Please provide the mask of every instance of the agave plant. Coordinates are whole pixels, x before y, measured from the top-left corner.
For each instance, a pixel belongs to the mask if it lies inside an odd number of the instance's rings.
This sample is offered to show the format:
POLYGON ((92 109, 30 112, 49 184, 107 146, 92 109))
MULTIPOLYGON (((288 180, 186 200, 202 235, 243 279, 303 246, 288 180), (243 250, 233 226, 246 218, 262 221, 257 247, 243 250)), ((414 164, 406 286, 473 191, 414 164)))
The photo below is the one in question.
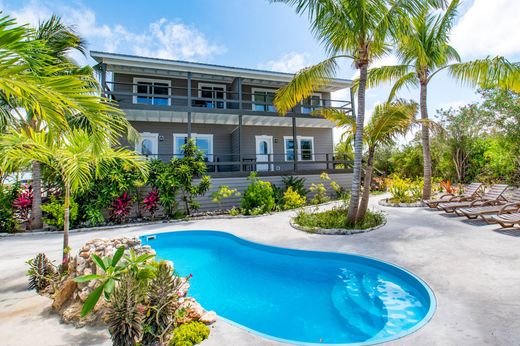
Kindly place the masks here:
POLYGON ((44 253, 38 253, 34 258, 29 260, 26 262, 30 267, 26 274, 29 278, 29 288, 34 289, 38 292, 42 291, 50 285, 54 281, 57 276, 57 271, 55 267, 52 263, 47 257, 44 253))
POLYGON ((112 339, 113 345, 118 346, 136 345, 141 339, 143 332, 144 308, 142 304, 143 298, 143 290, 137 278, 131 273, 125 273, 121 278, 119 283, 112 293, 109 307, 107 312, 108 328, 112 339))
POLYGON ((148 306, 148 310, 145 321, 147 327, 142 341, 143 345, 150 345, 157 342, 163 344, 167 335, 172 331, 175 326, 175 314, 179 306, 178 302, 180 289, 186 284, 187 280, 183 281, 180 277, 174 275, 173 270, 166 262, 161 262, 158 267, 155 277, 151 281, 147 289, 148 293, 147 302, 148 306))

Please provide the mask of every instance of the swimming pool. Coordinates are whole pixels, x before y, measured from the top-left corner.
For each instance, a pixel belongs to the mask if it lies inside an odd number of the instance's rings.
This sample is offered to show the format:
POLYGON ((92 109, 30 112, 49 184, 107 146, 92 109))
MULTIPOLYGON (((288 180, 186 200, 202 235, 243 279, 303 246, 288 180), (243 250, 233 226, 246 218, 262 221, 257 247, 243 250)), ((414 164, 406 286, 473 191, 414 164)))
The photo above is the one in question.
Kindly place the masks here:
POLYGON ((273 339, 300 344, 368 345, 396 339, 414 331, 430 320, 435 308, 435 300, 432 292, 425 283, 407 271, 384 262, 361 256, 336 253, 296 250, 269 246, 247 241, 224 232, 214 231, 180 231, 143 236, 142 241, 155 249, 159 258, 173 261, 177 272, 181 275, 193 274, 189 293, 207 310, 214 310, 221 317, 244 328, 273 339))

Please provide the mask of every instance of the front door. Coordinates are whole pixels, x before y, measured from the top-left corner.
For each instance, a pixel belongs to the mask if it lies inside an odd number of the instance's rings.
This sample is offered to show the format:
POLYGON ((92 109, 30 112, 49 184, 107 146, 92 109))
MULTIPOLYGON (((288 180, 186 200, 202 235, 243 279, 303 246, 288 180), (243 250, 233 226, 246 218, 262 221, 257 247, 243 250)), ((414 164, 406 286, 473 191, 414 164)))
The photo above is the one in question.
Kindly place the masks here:
MULTIPOLYGON (((273 155, 273 136, 256 136, 256 171, 269 171, 269 164, 262 164, 262 162, 268 162, 273 160, 272 153, 273 155)), ((272 170, 272 163, 271 168, 272 170)))

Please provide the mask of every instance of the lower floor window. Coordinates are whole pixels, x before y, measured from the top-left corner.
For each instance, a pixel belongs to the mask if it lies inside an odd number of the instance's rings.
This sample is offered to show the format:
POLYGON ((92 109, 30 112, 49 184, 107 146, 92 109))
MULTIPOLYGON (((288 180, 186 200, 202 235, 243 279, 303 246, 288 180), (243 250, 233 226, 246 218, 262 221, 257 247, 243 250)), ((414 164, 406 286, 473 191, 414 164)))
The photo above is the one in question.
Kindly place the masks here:
MULTIPOLYGON (((195 143, 199 150, 203 152, 205 157, 207 161, 213 161, 213 135, 205 134, 192 134, 191 136, 195 141, 195 143)), ((183 157, 183 147, 187 142, 188 139, 187 134, 174 134, 174 154, 176 158, 183 157)))
MULTIPOLYGON (((297 136, 298 146, 298 160, 303 161, 314 161, 314 141, 313 137, 303 137, 297 136)), ((295 153, 294 142, 293 137, 284 136, 285 161, 293 161, 295 157, 295 153)))

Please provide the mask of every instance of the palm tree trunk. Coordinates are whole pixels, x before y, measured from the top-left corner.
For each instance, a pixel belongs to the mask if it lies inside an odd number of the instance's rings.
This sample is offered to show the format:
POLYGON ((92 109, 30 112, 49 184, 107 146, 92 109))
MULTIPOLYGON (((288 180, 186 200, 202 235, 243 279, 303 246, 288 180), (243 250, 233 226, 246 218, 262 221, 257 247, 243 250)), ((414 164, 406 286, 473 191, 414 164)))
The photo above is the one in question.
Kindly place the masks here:
POLYGON ((70 187, 67 182, 65 185, 64 209, 64 227, 63 248, 62 267, 62 271, 66 271, 69 259, 69 218, 70 210, 69 212, 70 204, 70 187))
POLYGON ((360 73, 358 92, 358 113, 356 119, 356 130, 354 144, 354 156, 353 177, 351 191, 351 195, 348 213, 348 220, 351 224, 355 224, 358 219, 357 218, 360 194, 361 173, 362 167, 363 132, 365 109, 365 95, 367 75, 367 63, 363 63, 359 65, 360 73))
POLYGON ((363 189, 363 193, 357 215, 357 220, 363 219, 368 208, 368 205, 370 193, 373 169, 373 161, 375 149, 373 146, 369 148, 367 165, 365 173, 363 189))
POLYGON ((34 161, 32 165, 32 181, 33 197, 31 209, 31 229, 40 229, 43 227, 42 216, 42 212, 41 207, 42 203, 41 174, 41 166, 40 162, 34 161))
POLYGON ((432 163, 431 158, 430 144, 429 131, 428 116, 427 107, 427 82, 421 82, 420 87, 420 105, 422 125, 422 132, 421 136, 423 152, 424 185, 423 188, 423 200, 428 200, 431 196, 432 163))

